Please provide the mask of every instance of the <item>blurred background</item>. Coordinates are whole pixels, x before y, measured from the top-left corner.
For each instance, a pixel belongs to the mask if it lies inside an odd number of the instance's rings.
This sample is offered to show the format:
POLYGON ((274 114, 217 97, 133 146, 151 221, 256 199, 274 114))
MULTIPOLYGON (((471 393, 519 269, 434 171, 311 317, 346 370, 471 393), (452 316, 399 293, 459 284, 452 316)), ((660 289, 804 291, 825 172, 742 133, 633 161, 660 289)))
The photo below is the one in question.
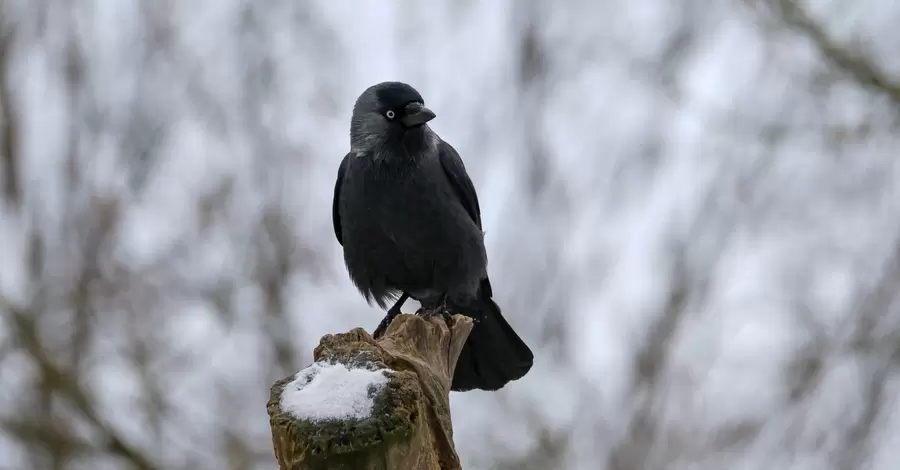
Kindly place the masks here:
POLYGON ((0 11, 0 469, 274 469, 266 407, 270 383, 307 365, 320 336, 361 326, 372 330, 384 313, 367 305, 349 281, 331 225, 331 198, 338 165, 349 147, 349 119, 354 100, 369 84, 397 79, 415 85, 438 116, 432 127, 459 150, 480 193, 495 295, 505 315, 537 353, 532 372, 496 393, 456 393, 451 396, 456 446, 466 469, 518 470, 771 469, 896 470, 900 440, 900 3, 885 0, 751 0, 457 1, 3 0, 0 11))

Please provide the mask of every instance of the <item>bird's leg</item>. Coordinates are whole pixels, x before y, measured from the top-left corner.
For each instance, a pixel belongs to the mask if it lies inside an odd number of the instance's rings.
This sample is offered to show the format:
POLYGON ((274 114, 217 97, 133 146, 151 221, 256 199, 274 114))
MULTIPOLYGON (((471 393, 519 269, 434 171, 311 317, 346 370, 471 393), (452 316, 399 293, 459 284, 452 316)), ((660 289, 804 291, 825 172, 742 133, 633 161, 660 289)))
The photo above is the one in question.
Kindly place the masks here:
POLYGON ((438 301, 435 305, 428 309, 424 309, 423 316, 429 317, 439 315, 443 317, 446 321, 450 321, 451 315, 449 309, 447 305, 447 300, 448 296, 447 293, 443 293, 438 301))
POLYGON ((385 316, 376 328, 372 335, 376 339, 383 335, 389 325, 401 312, 402 306, 409 297, 409 293, 403 292, 403 293, 389 310, 385 316))

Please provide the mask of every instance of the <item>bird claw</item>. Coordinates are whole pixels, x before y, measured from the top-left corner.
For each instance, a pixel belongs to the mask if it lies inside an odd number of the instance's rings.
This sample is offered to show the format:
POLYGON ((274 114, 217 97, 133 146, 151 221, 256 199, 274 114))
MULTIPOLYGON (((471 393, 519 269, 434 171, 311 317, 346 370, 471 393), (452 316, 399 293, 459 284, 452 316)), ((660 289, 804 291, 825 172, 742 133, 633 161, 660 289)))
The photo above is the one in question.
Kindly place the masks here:
POLYGON ((392 309, 387 312, 385 317, 381 321, 372 334, 373 339, 377 339, 383 336, 387 328, 390 324, 400 313, 400 309, 392 309))
POLYGON ((392 319, 386 316, 379 324, 376 328, 372 334, 373 339, 377 339, 381 337, 384 333, 389 325, 392 319))
POLYGON ((430 309, 424 309, 424 308, 420 310, 420 315, 426 318, 430 318, 440 316, 446 321, 450 321, 451 317, 451 313, 446 304, 442 304, 430 309))

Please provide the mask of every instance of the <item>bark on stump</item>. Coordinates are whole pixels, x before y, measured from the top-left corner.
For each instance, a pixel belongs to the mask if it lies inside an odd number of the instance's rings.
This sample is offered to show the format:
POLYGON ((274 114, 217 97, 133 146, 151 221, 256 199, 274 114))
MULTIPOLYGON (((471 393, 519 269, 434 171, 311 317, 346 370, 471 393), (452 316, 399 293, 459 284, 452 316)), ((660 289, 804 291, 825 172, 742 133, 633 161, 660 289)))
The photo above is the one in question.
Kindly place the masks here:
POLYGON ((452 376, 461 350, 473 326, 472 319, 455 314, 448 323, 440 316, 428 318, 404 313, 395 318, 383 336, 376 340, 360 327, 342 334, 324 336, 314 352, 315 363, 342 364, 351 369, 388 370, 388 383, 370 395, 373 399, 372 414, 366 418, 319 421, 315 422, 295 417, 282 409, 281 400, 286 386, 291 386, 296 375, 277 381, 271 388, 268 410, 275 454, 281 470, 311 469, 400 470, 461 469, 452 438, 449 397, 452 376))

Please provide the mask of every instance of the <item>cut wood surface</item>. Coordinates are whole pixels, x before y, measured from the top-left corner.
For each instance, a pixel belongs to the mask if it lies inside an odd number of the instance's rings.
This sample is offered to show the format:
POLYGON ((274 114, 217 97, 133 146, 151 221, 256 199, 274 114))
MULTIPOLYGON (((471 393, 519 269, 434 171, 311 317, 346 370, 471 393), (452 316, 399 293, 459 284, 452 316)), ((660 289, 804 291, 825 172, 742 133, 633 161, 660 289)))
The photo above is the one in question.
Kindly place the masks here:
POLYGON ((314 352, 314 364, 294 375, 278 381, 272 386, 268 408, 275 455, 282 470, 311 469, 347 469, 372 470, 381 469, 440 470, 461 468, 453 441, 449 402, 450 387, 456 362, 473 325, 472 319, 456 314, 448 321, 439 316, 431 317, 403 314, 394 319, 383 336, 376 340, 362 328, 356 328, 346 333, 324 336, 314 352))

